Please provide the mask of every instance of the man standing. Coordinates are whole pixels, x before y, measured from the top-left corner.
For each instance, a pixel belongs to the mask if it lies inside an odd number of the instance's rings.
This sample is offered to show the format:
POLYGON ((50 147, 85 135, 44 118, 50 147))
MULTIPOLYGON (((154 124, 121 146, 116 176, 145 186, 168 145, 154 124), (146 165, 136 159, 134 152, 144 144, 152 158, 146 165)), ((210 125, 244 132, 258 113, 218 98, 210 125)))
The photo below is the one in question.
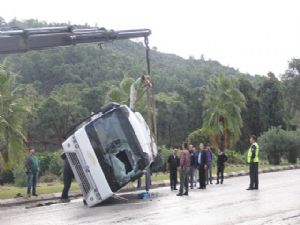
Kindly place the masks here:
POLYGON ((221 184, 223 184, 224 176, 225 162, 227 161, 227 157, 224 152, 219 149, 218 151, 217 166, 217 180, 216 184, 219 184, 219 180, 221 177, 221 184))
POLYGON ((212 162, 213 156, 210 146, 210 144, 207 144, 206 148, 204 149, 206 149, 207 157, 207 163, 206 178, 206 185, 210 184, 208 183, 212 184, 212 162))
POLYGON ((29 150, 29 154, 25 161, 26 172, 27 176, 27 197, 33 196, 37 196, 36 191, 36 187, 38 176, 39 167, 39 163, 38 159, 35 155, 35 150, 36 149, 32 148, 29 150))
POLYGON ((189 145, 190 161, 189 179, 190 183, 190 188, 193 189, 194 183, 195 166, 195 154, 193 145, 189 145))
POLYGON ((176 185, 177 187, 177 169, 179 165, 179 157, 177 155, 177 150, 174 148, 173 147, 172 153, 168 158, 169 169, 170 175, 170 182, 171 190, 177 190, 176 185))
POLYGON ((200 150, 196 156, 197 164, 199 172, 199 183, 200 185, 198 189, 206 189, 206 184, 205 179, 206 181, 205 177, 207 166, 207 156, 206 152, 202 143, 201 142, 199 146, 200 150))
POLYGON ((180 189, 178 194, 177 195, 177 196, 188 195, 188 187, 189 185, 188 178, 190 163, 190 155, 188 149, 188 144, 186 143, 184 143, 182 147, 181 153, 180 156, 180 189), (183 189, 185 186, 185 191, 183 194, 183 189))
POLYGON ((258 172, 259 154, 259 146, 256 142, 257 139, 255 135, 251 135, 250 137, 250 141, 251 145, 248 151, 247 158, 247 163, 249 163, 249 167, 250 183, 249 187, 245 190, 253 190, 258 189, 258 172))

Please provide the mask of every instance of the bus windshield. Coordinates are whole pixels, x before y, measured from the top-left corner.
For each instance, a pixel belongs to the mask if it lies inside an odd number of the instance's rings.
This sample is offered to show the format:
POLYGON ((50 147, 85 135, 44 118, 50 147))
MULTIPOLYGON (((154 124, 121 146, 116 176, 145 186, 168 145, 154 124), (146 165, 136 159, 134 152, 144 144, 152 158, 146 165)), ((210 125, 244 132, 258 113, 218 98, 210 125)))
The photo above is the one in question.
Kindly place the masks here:
POLYGON ((106 114, 92 122, 85 128, 101 167, 110 186, 113 191, 117 191, 131 180, 147 166, 148 162, 146 155, 144 155, 133 129, 128 119, 128 109, 121 107, 106 114))

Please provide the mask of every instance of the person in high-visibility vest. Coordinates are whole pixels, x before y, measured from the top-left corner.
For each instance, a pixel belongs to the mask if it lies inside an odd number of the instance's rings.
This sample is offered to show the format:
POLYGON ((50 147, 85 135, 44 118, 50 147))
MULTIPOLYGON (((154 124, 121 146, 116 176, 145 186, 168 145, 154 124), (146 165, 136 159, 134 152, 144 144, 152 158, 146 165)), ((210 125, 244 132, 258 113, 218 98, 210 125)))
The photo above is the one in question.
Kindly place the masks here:
POLYGON ((250 141, 251 145, 248 151, 247 158, 247 162, 249 165, 250 184, 248 188, 245 190, 257 190, 259 182, 258 181, 258 174, 259 156, 259 146, 256 141, 257 141, 257 139, 255 135, 251 135, 250 137, 250 141))

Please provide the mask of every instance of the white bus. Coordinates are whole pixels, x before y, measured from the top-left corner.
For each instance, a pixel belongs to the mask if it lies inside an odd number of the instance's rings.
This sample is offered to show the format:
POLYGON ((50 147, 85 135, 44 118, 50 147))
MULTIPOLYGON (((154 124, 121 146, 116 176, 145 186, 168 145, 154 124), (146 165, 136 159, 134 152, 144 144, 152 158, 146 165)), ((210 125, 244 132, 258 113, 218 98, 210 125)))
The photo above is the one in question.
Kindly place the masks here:
POLYGON ((63 148, 76 179, 80 186, 86 204, 90 207, 100 203, 114 194, 131 181, 133 181, 142 176, 145 169, 150 166, 157 154, 157 147, 153 137, 148 126, 140 113, 131 111, 126 105, 120 105, 116 103, 111 103, 106 106, 98 113, 93 115, 79 125, 69 137, 62 144, 63 148))

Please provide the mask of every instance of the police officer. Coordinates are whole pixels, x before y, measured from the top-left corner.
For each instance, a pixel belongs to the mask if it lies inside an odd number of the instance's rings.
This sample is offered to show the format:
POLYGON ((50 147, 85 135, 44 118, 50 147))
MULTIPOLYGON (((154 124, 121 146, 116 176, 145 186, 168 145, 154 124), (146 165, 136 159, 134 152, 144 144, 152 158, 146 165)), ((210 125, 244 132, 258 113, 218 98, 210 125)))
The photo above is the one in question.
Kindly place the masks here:
POLYGON ((250 137, 250 141, 251 145, 248 151, 247 158, 247 162, 249 165, 250 184, 248 188, 245 190, 257 190, 258 188, 258 172, 259 154, 259 146, 256 141, 257 141, 257 139, 255 135, 251 135, 250 137))

